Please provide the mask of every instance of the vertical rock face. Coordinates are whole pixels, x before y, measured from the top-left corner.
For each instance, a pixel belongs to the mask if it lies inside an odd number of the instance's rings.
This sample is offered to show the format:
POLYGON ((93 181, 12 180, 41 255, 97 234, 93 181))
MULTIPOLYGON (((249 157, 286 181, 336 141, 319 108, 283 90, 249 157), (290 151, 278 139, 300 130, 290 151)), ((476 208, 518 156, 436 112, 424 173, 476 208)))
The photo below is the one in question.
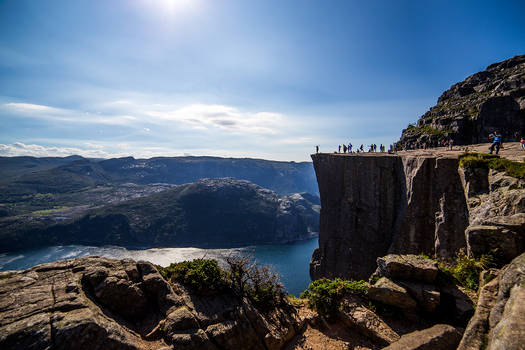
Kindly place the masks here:
POLYGON ((312 156, 321 195, 321 209, 319 247, 314 253, 310 269, 312 279, 324 277, 352 277, 364 279, 374 271, 377 257, 386 255, 400 224, 406 201, 403 167, 400 157, 387 156, 361 157, 317 154, 312 156))
POLYGON ((312 279, 339 277, 365 279, 376 269, 376 258, 391 253, 435 254, 441 257, 451 257, 461 248, 466 246, 464 232, 468 224, 468 209, 462 184, 458 171, 458 160, 453 158, 442 158, 418 156, 317 154, 312 156, 319 186, 321 201, 319 248, 315 251, 311 261, 310 272, 312 279))
MULTIPOLYGON (((396 234, 392 250, 397 253, 431 253, 441 257, 452 257, 457 250, 465 246, 464 230, 468 225, 468 210, 460 177, 458 171, 458 160, 453 158, 419 157, 402 157, 406 185, 406 207, 400 231, 396 234)), ((397 205, 403 207, 405 203, 401 203, 397 205)))

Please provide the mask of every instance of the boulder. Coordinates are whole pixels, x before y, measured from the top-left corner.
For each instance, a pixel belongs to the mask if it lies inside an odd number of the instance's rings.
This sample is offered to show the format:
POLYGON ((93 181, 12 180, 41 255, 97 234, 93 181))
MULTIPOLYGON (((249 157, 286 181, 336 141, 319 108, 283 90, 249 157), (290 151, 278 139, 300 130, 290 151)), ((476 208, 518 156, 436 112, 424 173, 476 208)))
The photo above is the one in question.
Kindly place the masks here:
POLYGON ((524 240, 521 234, 515 231, 508 229, 502 226, 475 225, 477 226, 470 226, 466 229, 465 234, 467 241, 467 251, 469 256, 480 257, 483 255, 488 254, 495 256, 501 263, 507 263, 520 254, 524 248, 524 240))
POLYGON ((455 350, 461 338, 461 332, 456 328, 449 325, 439 324, 421 331, 416 331, 402 336, 400 340, 382 349, 385 350, 455 350))
POLYGON ((399 340, 399 335, 375 313, 366 307, 364 301, 357 296, 350 296, 342 300, 338 316, 346 326, 356 329, 361 333, 370 338, 377 343, 381 345, 387 345, 399 340))
POLYGON ((404 255, 390 254, 383 257, 377 258, 377 269, 376 274, 396 280, 419 281, 429 283, 433 283, 437 277, 439 269, 437 263, 434 261, 421 256, 410 254, 404 255))
POLYGON ((440 286, 441 301, 439 311, 448 316, 453 316, 456 322, 462 325, 466 325, 474 313, 474 303, 473 301, 462 287, 454 285, 448 285, 444 286, 440 286))
POLYGON ((491 309, 495 303, 499 286, 499 278, 497 277, 481 288, 478 302, 474 316, 470 320, 466 328, 458 348, 458 350, 480 350, 484 346, 486 346, 487 338, 487 334, 489 330, 489 323, 488 319, 490 314, 491 309))
POLYGON ((412 297, 416 300, 419 307, 426 312, 435 312, 440 304, 441 295, 434 285, 418 283, 416 282, 397 282, 407 290, 412 297))
POLYGON ((403 309, 412 310, 416 308, 417 303, 410 295, 405 288, 398 284, 397 284, 385 277, 382 277, 373 285, 368 289, 368 294, 367 294, 370 299, 378 301, 385 304, 397 307, 403 309))

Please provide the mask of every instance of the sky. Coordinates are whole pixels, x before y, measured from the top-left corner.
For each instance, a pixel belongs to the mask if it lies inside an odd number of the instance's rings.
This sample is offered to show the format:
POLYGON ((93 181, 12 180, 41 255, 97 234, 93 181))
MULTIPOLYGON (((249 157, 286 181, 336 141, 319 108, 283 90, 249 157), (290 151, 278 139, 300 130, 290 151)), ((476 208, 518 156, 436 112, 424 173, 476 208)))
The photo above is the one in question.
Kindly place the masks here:
POLYGON ((293 161, 308 161, 317 144, 322 152, 334 152, 339 144, 389 144, 398 140, 402 130, 433 106, 442 92, 457 82, 495 62, 525 53, 525 1, 419 1, 207 0, 0 0, 0 155, 66 156, 73 154, 97 158, 129 156, 144 158, 158 156, 209 155, 225 157, 246 157, 293 161))

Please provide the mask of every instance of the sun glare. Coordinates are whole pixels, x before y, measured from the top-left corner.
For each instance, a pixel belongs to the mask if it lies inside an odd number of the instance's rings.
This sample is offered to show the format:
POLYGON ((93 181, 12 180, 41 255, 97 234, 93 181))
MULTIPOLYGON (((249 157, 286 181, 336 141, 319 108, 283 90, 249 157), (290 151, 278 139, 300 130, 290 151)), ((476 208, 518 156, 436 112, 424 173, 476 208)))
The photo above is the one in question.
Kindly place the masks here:
POLYGON ((160 8, 160 10, 165 11, 169 13, 174 13, 185 12, 193 10, 197 5, 198 0, 150 0, 150 3, 154 4, 160 8))

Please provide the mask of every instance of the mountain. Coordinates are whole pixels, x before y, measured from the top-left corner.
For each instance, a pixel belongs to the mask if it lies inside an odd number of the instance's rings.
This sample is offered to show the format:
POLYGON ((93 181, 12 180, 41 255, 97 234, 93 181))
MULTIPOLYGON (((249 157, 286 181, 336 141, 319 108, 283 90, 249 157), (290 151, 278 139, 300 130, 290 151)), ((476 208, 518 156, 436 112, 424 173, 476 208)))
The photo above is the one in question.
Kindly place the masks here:
POLYGON ((8 182, 19 176, 53 168, 67 164, 77 160, 84 159, 83 157, 75 155, 71 156, 65 157, 32 157, 28 156, 8 157, 0 157, 0 183, 8 182))
POLYGON ((429 146, 437 144, 440 140, 452 138, 456 145, 472 144, 489 142, 488 135, 497 130, 501 132, 505 141, 519 141, 520 137, 525 136, 525 54, 500 62, 489 65, 486 70, 477 73, 470 76, 463 81, 455 84, 440 96, 436 105, 420 117, 416 125, 410 125, 402 131, 402 135, 398 144, 402 147, 413 148, 420 148, 425 144, 429 146))
POLYGON ((89 210, 78 217, 66 218, 60 214, 52 215, 45 220, 26 219, 26 223, 22 224, 20 219, 9 220, 3 218, 1 229, 2 251, 7 251, 45 245, 61 244, 167 246, 213 246, 228 247, 246 245, 272 243, 283 243, 312 237, 318 230, 320 206, 309 201, 309 195, 294 194, 289 196, 280 196, 275 192, 261 187, 247 181, 229 178, 202 180, 138 198, 89 210))
MULTIPOLYGON (((117 185, 125 183, 148 184, 160 183, 177 184, 183 184, 193 182, 203 178, 215 178, 232 177, 249 181, 282 194, 288 194, 300 192, 318 193, 314 170, 311 162, 284 162, 245 158, 193 157, 181 157, 141 159, 130 157, 104 160, 76 159, 62 159, 62 164, 52 167, 52 162, 45 162, 38 158, 24 157, 14 157, 12 158, 1 158, 2 173, 10 174, 0 189, 2 194, 10 196, 16 196, 33 195, 37 193, 62 193, 70 191, 78 191, 88 187, 100 185, 117 185), (26 166, 34 166, 34 170, 28 171, 26 166), (20 158, 25 158, 23 163, 20 158)), ((61 163, 55 159, 55 164, 61 163)))

